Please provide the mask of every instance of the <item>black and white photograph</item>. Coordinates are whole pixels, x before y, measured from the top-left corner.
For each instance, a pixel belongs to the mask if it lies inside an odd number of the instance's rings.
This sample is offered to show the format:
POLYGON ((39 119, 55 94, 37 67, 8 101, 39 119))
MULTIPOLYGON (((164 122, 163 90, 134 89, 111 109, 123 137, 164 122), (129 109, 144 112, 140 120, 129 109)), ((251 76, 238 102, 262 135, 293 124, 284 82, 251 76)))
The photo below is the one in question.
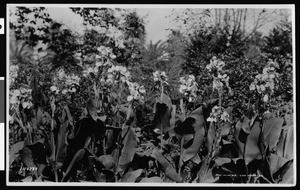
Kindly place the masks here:
POLYGON ((6 32, 7 44, 6 81, 6 182, 8 186, 54 186, 58 185, 69 186, 207 186, 294 186, 296 181, 295 62, 295 7, 291 5, 207 5, 203 4, 187 5, 92 4, 6 4, 6 32))

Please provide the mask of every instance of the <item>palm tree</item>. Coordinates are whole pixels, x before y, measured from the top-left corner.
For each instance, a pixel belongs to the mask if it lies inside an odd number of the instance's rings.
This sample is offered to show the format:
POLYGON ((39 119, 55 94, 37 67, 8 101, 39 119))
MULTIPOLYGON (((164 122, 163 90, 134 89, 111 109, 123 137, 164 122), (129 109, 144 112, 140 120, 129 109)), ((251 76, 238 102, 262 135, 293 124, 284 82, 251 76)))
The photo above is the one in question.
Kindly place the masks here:
POLYGON ((144 46, 144 48, 142 52, 143 60, 144 64, 156 69, 162 69, 162 68, 164 64, 163 64, 166 60, 161 58, 167 53, 166 48, 167 48, 167 44, 166 42, 162 42, 162 40, 160 40, 155 43, 151 42, 153 41, 151 39, 150 42, 144 46))
POLYGON ((33 55, 33 48, 28 45, 25 41, 20 40, 16 40, 15 36, 13 31, 10 31, 10 35, 9 48, 10 52, 9 53, 10 66, 11 65, 18 63, 22 63, 27 60, 29 60, 33 55))

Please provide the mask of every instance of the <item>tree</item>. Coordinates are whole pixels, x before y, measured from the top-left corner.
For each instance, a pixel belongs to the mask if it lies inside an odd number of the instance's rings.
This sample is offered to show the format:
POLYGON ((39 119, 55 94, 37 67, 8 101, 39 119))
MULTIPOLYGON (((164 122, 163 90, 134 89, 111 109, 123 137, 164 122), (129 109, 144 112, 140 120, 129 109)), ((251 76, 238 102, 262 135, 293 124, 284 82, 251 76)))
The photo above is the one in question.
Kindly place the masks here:
POLYGON ((174 20, 185 34, 191 34, 199 32, 215 27, 219 27, 222 29, 226 30, 226 32, 232 36, 238 35, 242 35, 241 41, 248 40, 253 34, 268 24, 277 22, 290 13, 287 9, 253 9, 245 8, 241 9, 229 8, 215 8, 213 9, 187 9, 177 14, 174 10, 173 16, 174 20))

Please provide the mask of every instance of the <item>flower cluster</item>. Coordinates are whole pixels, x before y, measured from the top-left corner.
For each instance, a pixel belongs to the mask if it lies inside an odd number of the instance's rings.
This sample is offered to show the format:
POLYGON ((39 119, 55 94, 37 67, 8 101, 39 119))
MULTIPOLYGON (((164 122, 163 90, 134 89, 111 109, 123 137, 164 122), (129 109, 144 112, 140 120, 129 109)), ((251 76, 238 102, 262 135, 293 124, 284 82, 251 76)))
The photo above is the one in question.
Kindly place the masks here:
POLYGON ((217 77, 214 77, 213 84, 213 89, 215 89, 219 91, 223 89, 224 84, 225 84, 231 94, 231 89, 228 82, 229 80, 229 76, 226 74, 221 75, 219 72, 217 77))
POLYGON ((167 83, 168 79, 168 78, 165 72, 166 71, 156 71, 153 73, 154 81, 156 82, 160 81, 158 82, 169 84, 167 83))
POLYGON ((206 67, 210 72, 214 70, 221 71, 222 71, 222 70, 225 65, 226 64, 222 61, 218 59, 217 59, 214 55, 210 61, 210 65, 209 63, 206 67))
POLYGON ((97 49, 99 53, 99 55, 96 55, 96 58, 108 57, 112 59, 115 59, 116 58, 116 54, 115 56, 112 51, 113 51, 110 47, 102 46, 98 47, 97 49))
POLYGON ((198 89, 198 84, 196 83, 194 75, 187 75, 189 76, 181 77, 180 77, 179 81, 180 85, 179 90, 180 93, 188 97, 188 101, 190 102, 194 100, 193 99, 197 97, 197 95, 196 93, 198 89))
POLYGON ((93 64, 86 66, 86 67, 83 71, 83 76, 86 77, 92 74, 96 76, 97 75, 99 71, 99 67, 108 66, 112 65, 112 63, 108 60, 105 62, 103 62, 99 61, 94 64, 93 64))
POLYGON ((69 75, 67 75, 63 69, 60 69, 57 74, 57 75, 54 80, 54 85, 50 87, 51 91, 57 94, 61 91, 61 93, 65 95, 66 94, 69 92, 76 92, 76 86, 80 86, 79 85, 80 78, 76 75, 75 74, 69 75))
POLYGON ((214 106, 212 109, 212 111, 210 115, 207 119, 207 121, 212 122, 217 122, 217 120, 218 118, 223 121, 226 122, 232 122, 230 121, 230 117, 229 115, 223 107, 218 106, 214 106))
POLYGON ((275 78, 278 77, 278 73, 274 69, 278 67, 277 63, 273 62, 274 61, 269 61, 267 65, 264 67, 263 72, 264 73, 256 75, 254 80, 249 87, 251 91, 252 91, 256 90, 258 93, 263 95, 263 100, 264 102, 268 102, 269 96, 270 95, 273 93, 276 86, 275 85, 275 78))
POLYGON ((232 91, 230 87, 228 81, 229 81, 229 77, 225 72, 224 74, 223 68, 225 65, 226 64, 222 61, 218 59, 214 56, 210 61, 210 64, 207 65, 206 68, 215 75, 216 73, 217 75, 218 76, 214 76, 213 85, 213 89, 219 91, 223 90, 222 89, 225 84, 228 90, 231 95, 232 91))
POLYGON ((17 110, 20 103, 24 109, 26 108, 28 109, 32 107, 33 106, 32 101, 32 97, 31 93, 32 91, 33 90, 22 87, 21 88, 10 91, 10 99, 11 109, 13 109, 17 110))
POLYGON ((19 66, 17 65, 13 65, 9 67, 9 81, 10 85, 14 83, 15 79, 18 75, 19 66))
POLYGON ((115 66, 113 65, 112 67, 107 70, 108 74, 106 82, 111 83, 118 83, 120 80, 122 83, 126 83, 125 82, 130 80, 131 76, 129 71, 128 71, 126 67, 122 66, 115 66))
POLYGON ((106 36, 114 40, 116 48, 117 47, 123 49, 125 48, 124 43, 124 33, 120 30, 115 27, 116 26, 109 25, 108 30, 107 28, 106 36))
POLYGON ((142 94, 145 94, 146 92, 146 91, 144 86, 140 86, 138 83, 134 82, 127 81, 126 83, 127 83, 130 93, 131 94, 127 97, 127 101, 130 101, 135 99, 136 100, 143 100, 144 98, 142 94))

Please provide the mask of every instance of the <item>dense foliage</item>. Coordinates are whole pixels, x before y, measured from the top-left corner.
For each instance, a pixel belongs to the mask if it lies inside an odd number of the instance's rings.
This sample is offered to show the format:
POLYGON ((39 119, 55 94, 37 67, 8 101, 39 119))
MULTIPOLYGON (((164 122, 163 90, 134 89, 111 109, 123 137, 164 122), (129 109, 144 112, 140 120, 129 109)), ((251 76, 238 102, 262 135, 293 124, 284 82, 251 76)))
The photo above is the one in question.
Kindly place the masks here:
POLYGON ((132 10, 104 8, 70 8, 74 12, 83 18, 84 33, 80 34, 51 19, 45 8, 16 7, 15 12, 11 12, 10 29, 9 96, 9 182, 100 182, 163 183, 293 183, 294 173, 293 169, 294 155, 293 92, 291 24, 287 22, 277 26, 265 37, 258 31, 246 39, 243 32, 237 29, 231 34, 226 27, 218 25, 198 30, 187 36, 176 30, 172 31, 165 42, 145 43, 145 22, 132 10))

